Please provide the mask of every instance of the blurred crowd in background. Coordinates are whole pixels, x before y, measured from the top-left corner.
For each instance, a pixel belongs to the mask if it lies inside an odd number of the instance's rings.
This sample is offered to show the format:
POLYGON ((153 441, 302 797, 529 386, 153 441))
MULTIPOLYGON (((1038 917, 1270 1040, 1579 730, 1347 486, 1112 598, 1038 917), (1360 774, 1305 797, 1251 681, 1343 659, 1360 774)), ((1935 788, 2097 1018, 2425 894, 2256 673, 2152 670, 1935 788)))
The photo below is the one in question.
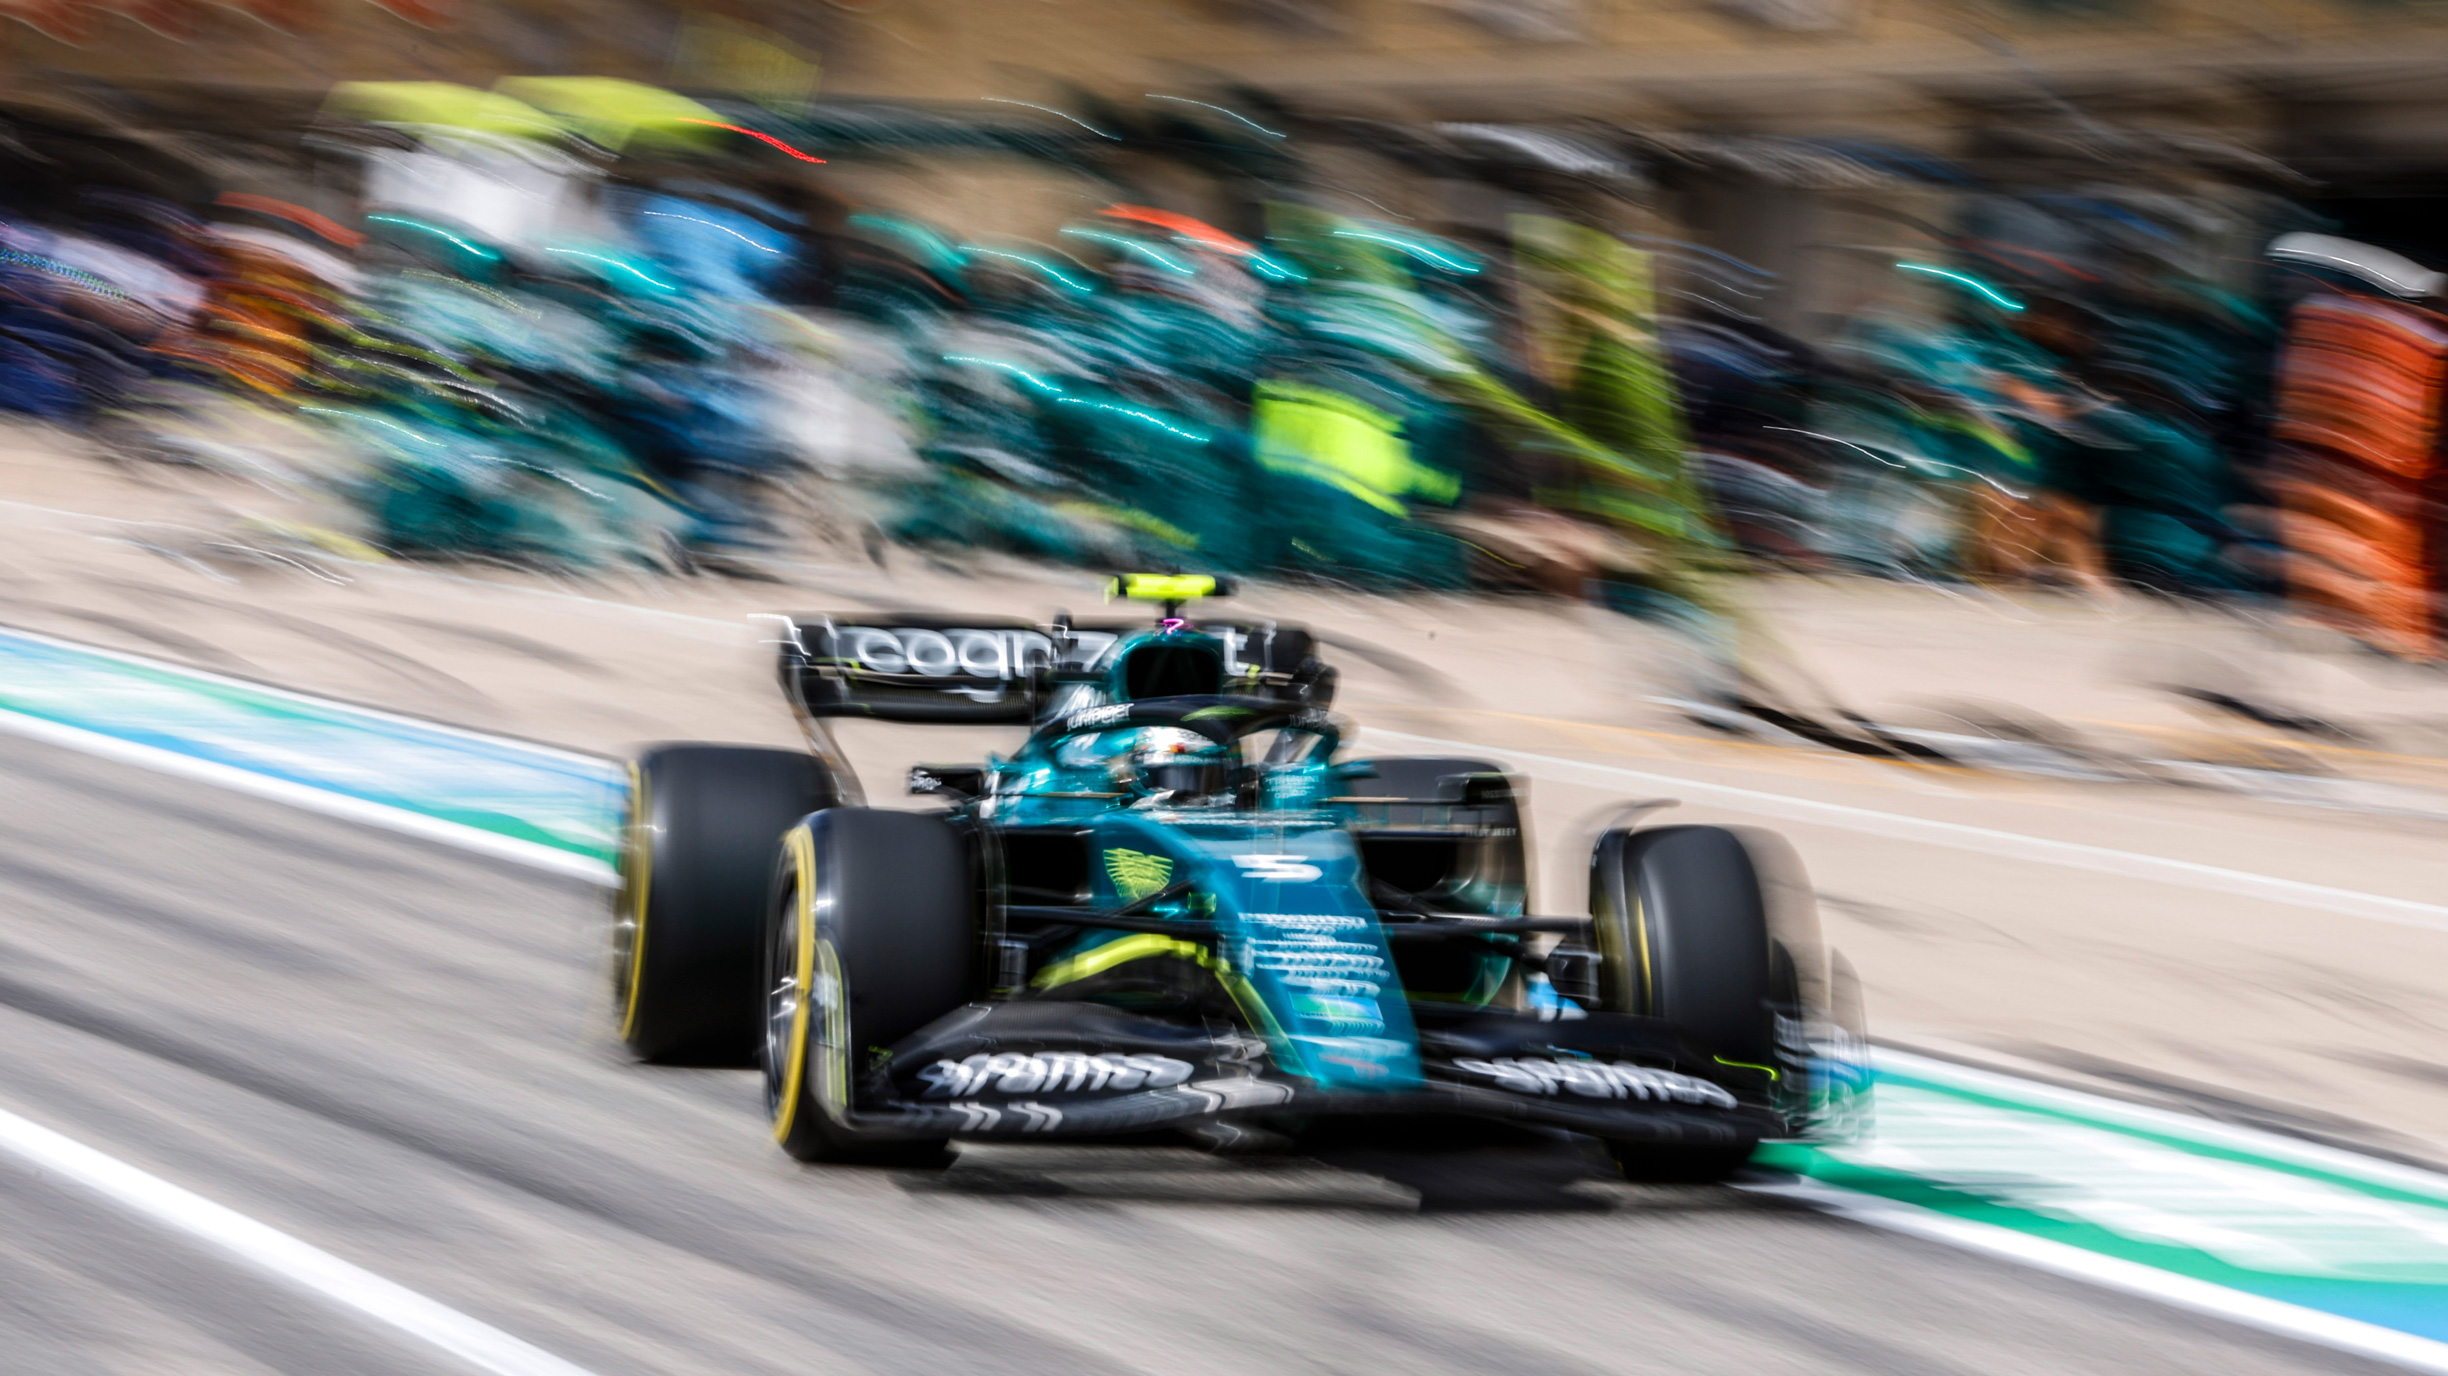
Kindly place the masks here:
POLYGON ((312 173, 281 196, 229 185, 110 132, 15 122, 0 194, 0 406, 83 433, 117 458, 208 466, 312 500, 283 538, 328 551, 570 567, 720 568, 802 551, 809 530, 869 547, 987 548, 1085 564, 1264 574, 1375 589, 1533 588, 1687 625, 1725 616, 1725 580, 1764 567, 1986 585, 2050 583, 2101 601, 2148 594, 2289 602, 2402 659, 2437 657, 2444 591, 2438 411, 2448 380, 2448 321, 2425 304, 2438 275, 2334 230, 2272 183, 2219 193, 2110 177, 2003 187, 1933 156, 1864 144, 1787 149, 1804 172, 1933 208, 1901 248, 1855 243, 1852 299, 1804 338, 1779 324, 1780 274, 1646 213, 1643 165, 1678 155, 1596 130, 1328 120, 1221 86, 1138 102, 910 109, 732 102, 611 78, 541 77, 480 88, 440 82, 341 83, 302 132, 312 173), (1044 233, 964 233, 827 181, 836 162, 944 149, 1104 178, 1113 195, 1044 233), (1358 146, 1391 178, 1487 190, 1471 216, 1404 214, 1337 176, 1358 146), (1110 176, 1116 148, 1167 175, 1110 176))

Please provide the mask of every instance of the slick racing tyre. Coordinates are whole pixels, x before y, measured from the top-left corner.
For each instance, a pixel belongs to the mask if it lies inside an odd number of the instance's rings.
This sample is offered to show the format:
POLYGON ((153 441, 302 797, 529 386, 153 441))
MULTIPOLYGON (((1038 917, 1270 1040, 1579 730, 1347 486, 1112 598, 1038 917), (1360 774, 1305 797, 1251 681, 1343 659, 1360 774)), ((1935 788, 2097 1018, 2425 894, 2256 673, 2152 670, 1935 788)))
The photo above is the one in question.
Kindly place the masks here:
POLYGON ((634 762, 613 923, 612 980, 616 1032, 632 1053, 644 1060, 745 1067, 754 1063, 760 1028, 759 976, 767 897, 781 836, 799 819, 836 802, 835 780, 822 762, 804 752, 721 745, 673 744, 650 748, 634 762))
POLYGON ((929 1165, 947 1160, 945 1140, 881 1140, 855 1127, 859 1082, 884 1049, 965 1003, 973 994, 977 939, 976 886, 967 839, 939 814, 844 807, 814 814, 786 836, 766 923, 763 1067, 775 1138, 789 1155, 804 1161, 929 1165))
MULTIPOLYGON (((1798 859, 1781 836, 1747 828, 1674 826, 1610 831, 1594 847, 1591 904, 1599 951, 1601 1000, 1608 1011, 1664 1018, 1713 1054, 1728 1083, 1750 1100, 1784 1101, 1788 1081, 1808 1074, 1779 1043, 1779 1019, 1806 1020, 1805 987, 1825 988, 1814 976, 1819 953, 1815 908, 1798 859)), ((1682 1147, 1620 1142, 1610 1146, 1628 1176, 1652 1180, 1715 1180, 1734 1172, 1758 1145, 1747 1140, 1682 1147)))

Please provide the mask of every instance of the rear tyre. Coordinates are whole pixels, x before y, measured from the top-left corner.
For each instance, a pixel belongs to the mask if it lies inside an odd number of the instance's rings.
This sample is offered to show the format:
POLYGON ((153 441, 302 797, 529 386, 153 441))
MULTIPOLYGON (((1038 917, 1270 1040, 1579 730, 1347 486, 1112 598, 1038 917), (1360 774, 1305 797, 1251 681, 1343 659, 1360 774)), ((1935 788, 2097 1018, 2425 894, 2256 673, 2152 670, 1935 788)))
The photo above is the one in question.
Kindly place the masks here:
POLYGON ((759 979, 767 895, 780 837, 797 819, 836 802, 836 784, 825 764, 804 752, 721 745, 676 744, 651 747, 634 762, 613 920, 611 969, 616 1035, 642 1060, 743 1067, 753 1064, 759 1037, 759 979))
MULTIPOLYGON (((1606 1010, 1667 1019, 1714 1056, 1722 1078, 1746 1098, 1784 1106, 1809 1070, 1779 1038, 1779 1019, 1805 1020, 1805 992, 1825 986, 1814 977, 1818 951, 1815 908, 1798 859, 1781 836, 1746 828, 1678 826, 1607 832, 1593 852, 1591 908, 1601 956, 1599 987, 1606 1010)), ((1696 1181, 1723 1179, 1749 1160, 1757 1141, 1665 1145, 1610 1143, 1627 1176, 1645 1180, 1696 1181)))
POLYGON ((786 836, 773 889, 765 948, 763 1068, 775 1139, 790 1156, 806 1161, 893 1165, 939 1165, 948 1159, 946 1140, 879 1140, 854 1126, 861 1082, 893 1044, 964 1004, 973 995, 977 940, 976 887, 967 839, 947 820, 932 813, 836 808, 815 814, 786 836))

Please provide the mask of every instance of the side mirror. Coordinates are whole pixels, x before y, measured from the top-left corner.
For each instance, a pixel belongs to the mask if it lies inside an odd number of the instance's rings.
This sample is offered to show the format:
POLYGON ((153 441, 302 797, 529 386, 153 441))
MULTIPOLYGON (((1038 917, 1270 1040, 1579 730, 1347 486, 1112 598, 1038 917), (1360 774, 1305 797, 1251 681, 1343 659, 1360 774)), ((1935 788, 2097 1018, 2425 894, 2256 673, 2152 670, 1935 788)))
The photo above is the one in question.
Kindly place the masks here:
POLYGON ((1295 674, 1292 689, 1297 699, 1313 709, 1324 710, 1331 707, 1335 699, 1340 671, 1313 658, 1304 662, 1299 672, 1295 674))
POLYGON ((1442 775, 1438 781, 1436 798, 1437 802, 1475 808, 1505 804, 1515 801, 1512 782, 1507 775, 1493 773, 1442 775))
POLYGON ((982 766, 948 765, 914 765, 907 771, 908 793, 913 796, 934 795, 945 797, 957 802, 976 798, 986 791, 987 769, 982 766))

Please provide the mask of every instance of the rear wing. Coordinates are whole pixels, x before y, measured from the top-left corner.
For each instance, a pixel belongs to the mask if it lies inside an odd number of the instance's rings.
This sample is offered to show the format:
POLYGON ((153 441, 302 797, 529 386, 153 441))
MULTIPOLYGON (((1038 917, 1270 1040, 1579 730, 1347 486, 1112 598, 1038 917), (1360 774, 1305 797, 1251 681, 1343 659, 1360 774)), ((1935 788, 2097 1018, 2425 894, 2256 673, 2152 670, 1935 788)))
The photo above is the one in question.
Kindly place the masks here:
POLYGON ((1053 636, 1034 624, 1014 620, 901 613, 804 614, 781 618, 789 627, 779 643, 779 671, 785 694, 810 717, 858 717, 912 723, 1028 724, 1033 718, 1040 685, 1064 657, 1053 636))
MULTIPOLYGON (((1130 633, 1150 629, 1145 621, 1036 624, 1015 620, 908 613, 810 613, 771 618, 783 625, 777 665, 784 692, 808 717, 857 717, 907 723, 1030 724, 1056 684, 1091 681, 1109 668, 1113 652, 1130 633)), ((1315 641, 1305 630, 1256 620, 1201 621, 1197 628, 1223 642, 1226 677, 1241 691, 1306 698, 1323 669, 1314 658, 1315 641)))

